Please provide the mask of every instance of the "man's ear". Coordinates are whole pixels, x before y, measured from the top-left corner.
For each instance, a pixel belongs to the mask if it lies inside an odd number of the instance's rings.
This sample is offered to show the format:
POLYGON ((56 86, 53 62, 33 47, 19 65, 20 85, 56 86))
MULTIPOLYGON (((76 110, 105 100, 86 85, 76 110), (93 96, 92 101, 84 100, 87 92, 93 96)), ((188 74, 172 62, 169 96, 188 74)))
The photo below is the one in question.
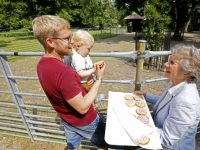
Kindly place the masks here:
POLYGON ((46 42, 49 47, 54 47, 53 42, 54 41, 50 38, 48 38, 47 37, 46 42))

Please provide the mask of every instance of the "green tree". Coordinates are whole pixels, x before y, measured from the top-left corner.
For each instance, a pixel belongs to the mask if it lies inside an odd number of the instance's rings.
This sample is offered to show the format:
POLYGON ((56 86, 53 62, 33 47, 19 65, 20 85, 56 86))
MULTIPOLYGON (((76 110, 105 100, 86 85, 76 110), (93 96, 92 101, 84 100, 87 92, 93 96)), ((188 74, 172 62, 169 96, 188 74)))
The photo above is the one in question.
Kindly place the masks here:
POLYGON ((124 17, 128 15, 132 14, 132 12, 135 12, 140 15, 143 15, 144 11, 143 7, 144 9, 145 0, 116 0, 114 1, 115 3, 115 7, 119 10, 124 10, 124 15, 125 15, 124 17))
POLYGON ((82 23, 85 25, 89 25, 87 26, 93 27, 99 25, 100 27, 105 26, 107 26, 116 25, 118 21, 117 20, 117 11, 114 7, 113 3, 109 0, 81 0, 82 11, 81 13, 82 23))
POLYGON ((184 32, 186 23, 189 21, 192 15, 197 8, 200 4, 200 0, 177 0, 174 2, 171 0, 170 1, 171 5, 173 6, 172 9, 172 13, 171 15, 173 20, 172 25, 175 25, 175 29, 173 37, 173 39, 178 40, 182 40, 182 33, 184 32))
POLYGON ((26 6, 26 4, 22 2, 18 1, 14 1, 16 2, 10 0, 8 1, 1 0, 0 11, 0 29, 3 30, 11 30, 20 28, 24 27, 22 26, 28 22, 23 19, 24 17, 24 12, 23 10, 26 6))
POLYGON ((0 29, 4 29, 11 30, 15 29, 26 28, 31 29, 31 21, 37 16, 46 14, 53 15, 58 15, 66 19, 70 22, 72 26, 82 26, 82 25, 91 27, 98 25, 104 26, 103 25, 109 26, 117 24, 117 11, 114 7, 113 2, 109 0, 78 0, 80 1, 72 0, 63 1, 61 0, 0 0, 1 5, 0 6, 0 29))
POLYGON ((186 25, 185 32, 189 31, 190 32, 197 30, 200 31, 200 4, 199 7, 198 5, 192 14, 189 20, 186 25))
MULTIPOLYGON (((185 28, 185 24, 189 21, 192 15, 195 11, 200 5, 200 0, 169 0, 167 1, 163 0, 159 0, 157 4, 157 5, 161 5, 159 7, 164 9, 164 7, 170 8, 169 14, 168 14, 172 19, 170 25, 171 28, 175 30, 174 31, 173 39, 178 40, 179 40, 182 38, 181 36, 185 28)), ((115 3, 118 9, 121 9, 126 10, 131 14, 130 10, 131 11, 134 12, 134 11, 138 13, 138 14, 142 16, 145 13, 143 12, 142 14, 143 8, 144 8, 146 3, 144 3, 149 1, 147 0, 115 0, 115 3)), ((158 12, 160 11, 159 9, 158 12)), ((164 12, 159 12, 162 13, 164 12)), ((124 16, 125 17, 127 14, 124 16)))
POLYGON ((150 0, 146 2, 145 7, 145 20, 142 21, 143 25, 142 31, 143 35, 147 41, 149 46, 148 48, 152 50, 159 49, 161 49, 162 43, 162 41, 164 37, 165 31, 169 30, 168 29, 169 24, 171 20, 171 19, 168 15, 168 14, 170 10, 170 6, 164 0, 163 2, 159 2, 159 0, 150 0))

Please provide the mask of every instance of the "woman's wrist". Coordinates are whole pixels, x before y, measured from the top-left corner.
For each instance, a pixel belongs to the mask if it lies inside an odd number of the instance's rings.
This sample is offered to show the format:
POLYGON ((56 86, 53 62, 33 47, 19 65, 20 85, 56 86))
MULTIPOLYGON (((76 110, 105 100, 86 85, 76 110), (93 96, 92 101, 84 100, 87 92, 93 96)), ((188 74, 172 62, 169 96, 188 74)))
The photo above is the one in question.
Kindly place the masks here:
POLYGON ((143 95, 146 99, 146 94, 148 93, 144 92, 143 91, 143 95))

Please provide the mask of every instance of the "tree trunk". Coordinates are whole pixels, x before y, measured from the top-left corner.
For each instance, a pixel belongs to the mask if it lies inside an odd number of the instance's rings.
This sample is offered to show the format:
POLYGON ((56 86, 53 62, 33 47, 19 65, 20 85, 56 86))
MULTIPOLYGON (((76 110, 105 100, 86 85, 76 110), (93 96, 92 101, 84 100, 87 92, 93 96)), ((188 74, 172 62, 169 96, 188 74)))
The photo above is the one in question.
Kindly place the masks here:
POLYGON ((192 32, 189 28, 188 30, 189 23, 190 25, 190 21, 191 17, 188 22, 187 21, 185 27, 184 32, 189 32, 187 31, 192 32))
POLYGON ((199 0, 198 1, 194 1, 190 2, 191 7, 188 7, 189 1, 190 0, 182 0, 181 4, 180 1, 176 0, 175 3, 176 22, 176 26, 175 31, 173 37, 174 40, 183 40, 183 37, 185 29, 188 29, 187 28, 188 26, 192 15, 199 3, 199 0), (185 23, 189 22, 188 23, 188 24, 185 23), (185 27, 186 24, 186 28, 185 27))
POLYGON ((180 1, 176 0, 175 3, 175 10, 176 18, 175 23, 176 21, 176 26, 173 37, 174 40, 183 40, 183 36, 182 36, 183 34, 181 33, 184 33, 184 29, 185 23, 189 20, 188 17, 188 10, 187 3, 188 5, 188 0, 183 0, 181 4, 180 1))
POLYGON ((176 24, 175 33, 174 31, 173 39, 176 40, 183 40, 184 28, 185 21, 184 23, 181 21, 177 21, 176 24))

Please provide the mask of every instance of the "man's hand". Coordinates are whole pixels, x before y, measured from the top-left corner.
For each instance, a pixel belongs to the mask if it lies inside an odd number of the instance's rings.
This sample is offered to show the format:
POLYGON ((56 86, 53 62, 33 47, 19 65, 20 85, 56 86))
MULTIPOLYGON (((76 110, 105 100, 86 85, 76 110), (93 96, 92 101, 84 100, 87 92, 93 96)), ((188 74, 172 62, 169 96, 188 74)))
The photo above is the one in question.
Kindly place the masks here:
POLYGON ((96 74, 96 78, 102 78, 103 77, 106 65, 107 64, 103 61, 102 61, 98 63, 96 63, 97 73, 96 74))

